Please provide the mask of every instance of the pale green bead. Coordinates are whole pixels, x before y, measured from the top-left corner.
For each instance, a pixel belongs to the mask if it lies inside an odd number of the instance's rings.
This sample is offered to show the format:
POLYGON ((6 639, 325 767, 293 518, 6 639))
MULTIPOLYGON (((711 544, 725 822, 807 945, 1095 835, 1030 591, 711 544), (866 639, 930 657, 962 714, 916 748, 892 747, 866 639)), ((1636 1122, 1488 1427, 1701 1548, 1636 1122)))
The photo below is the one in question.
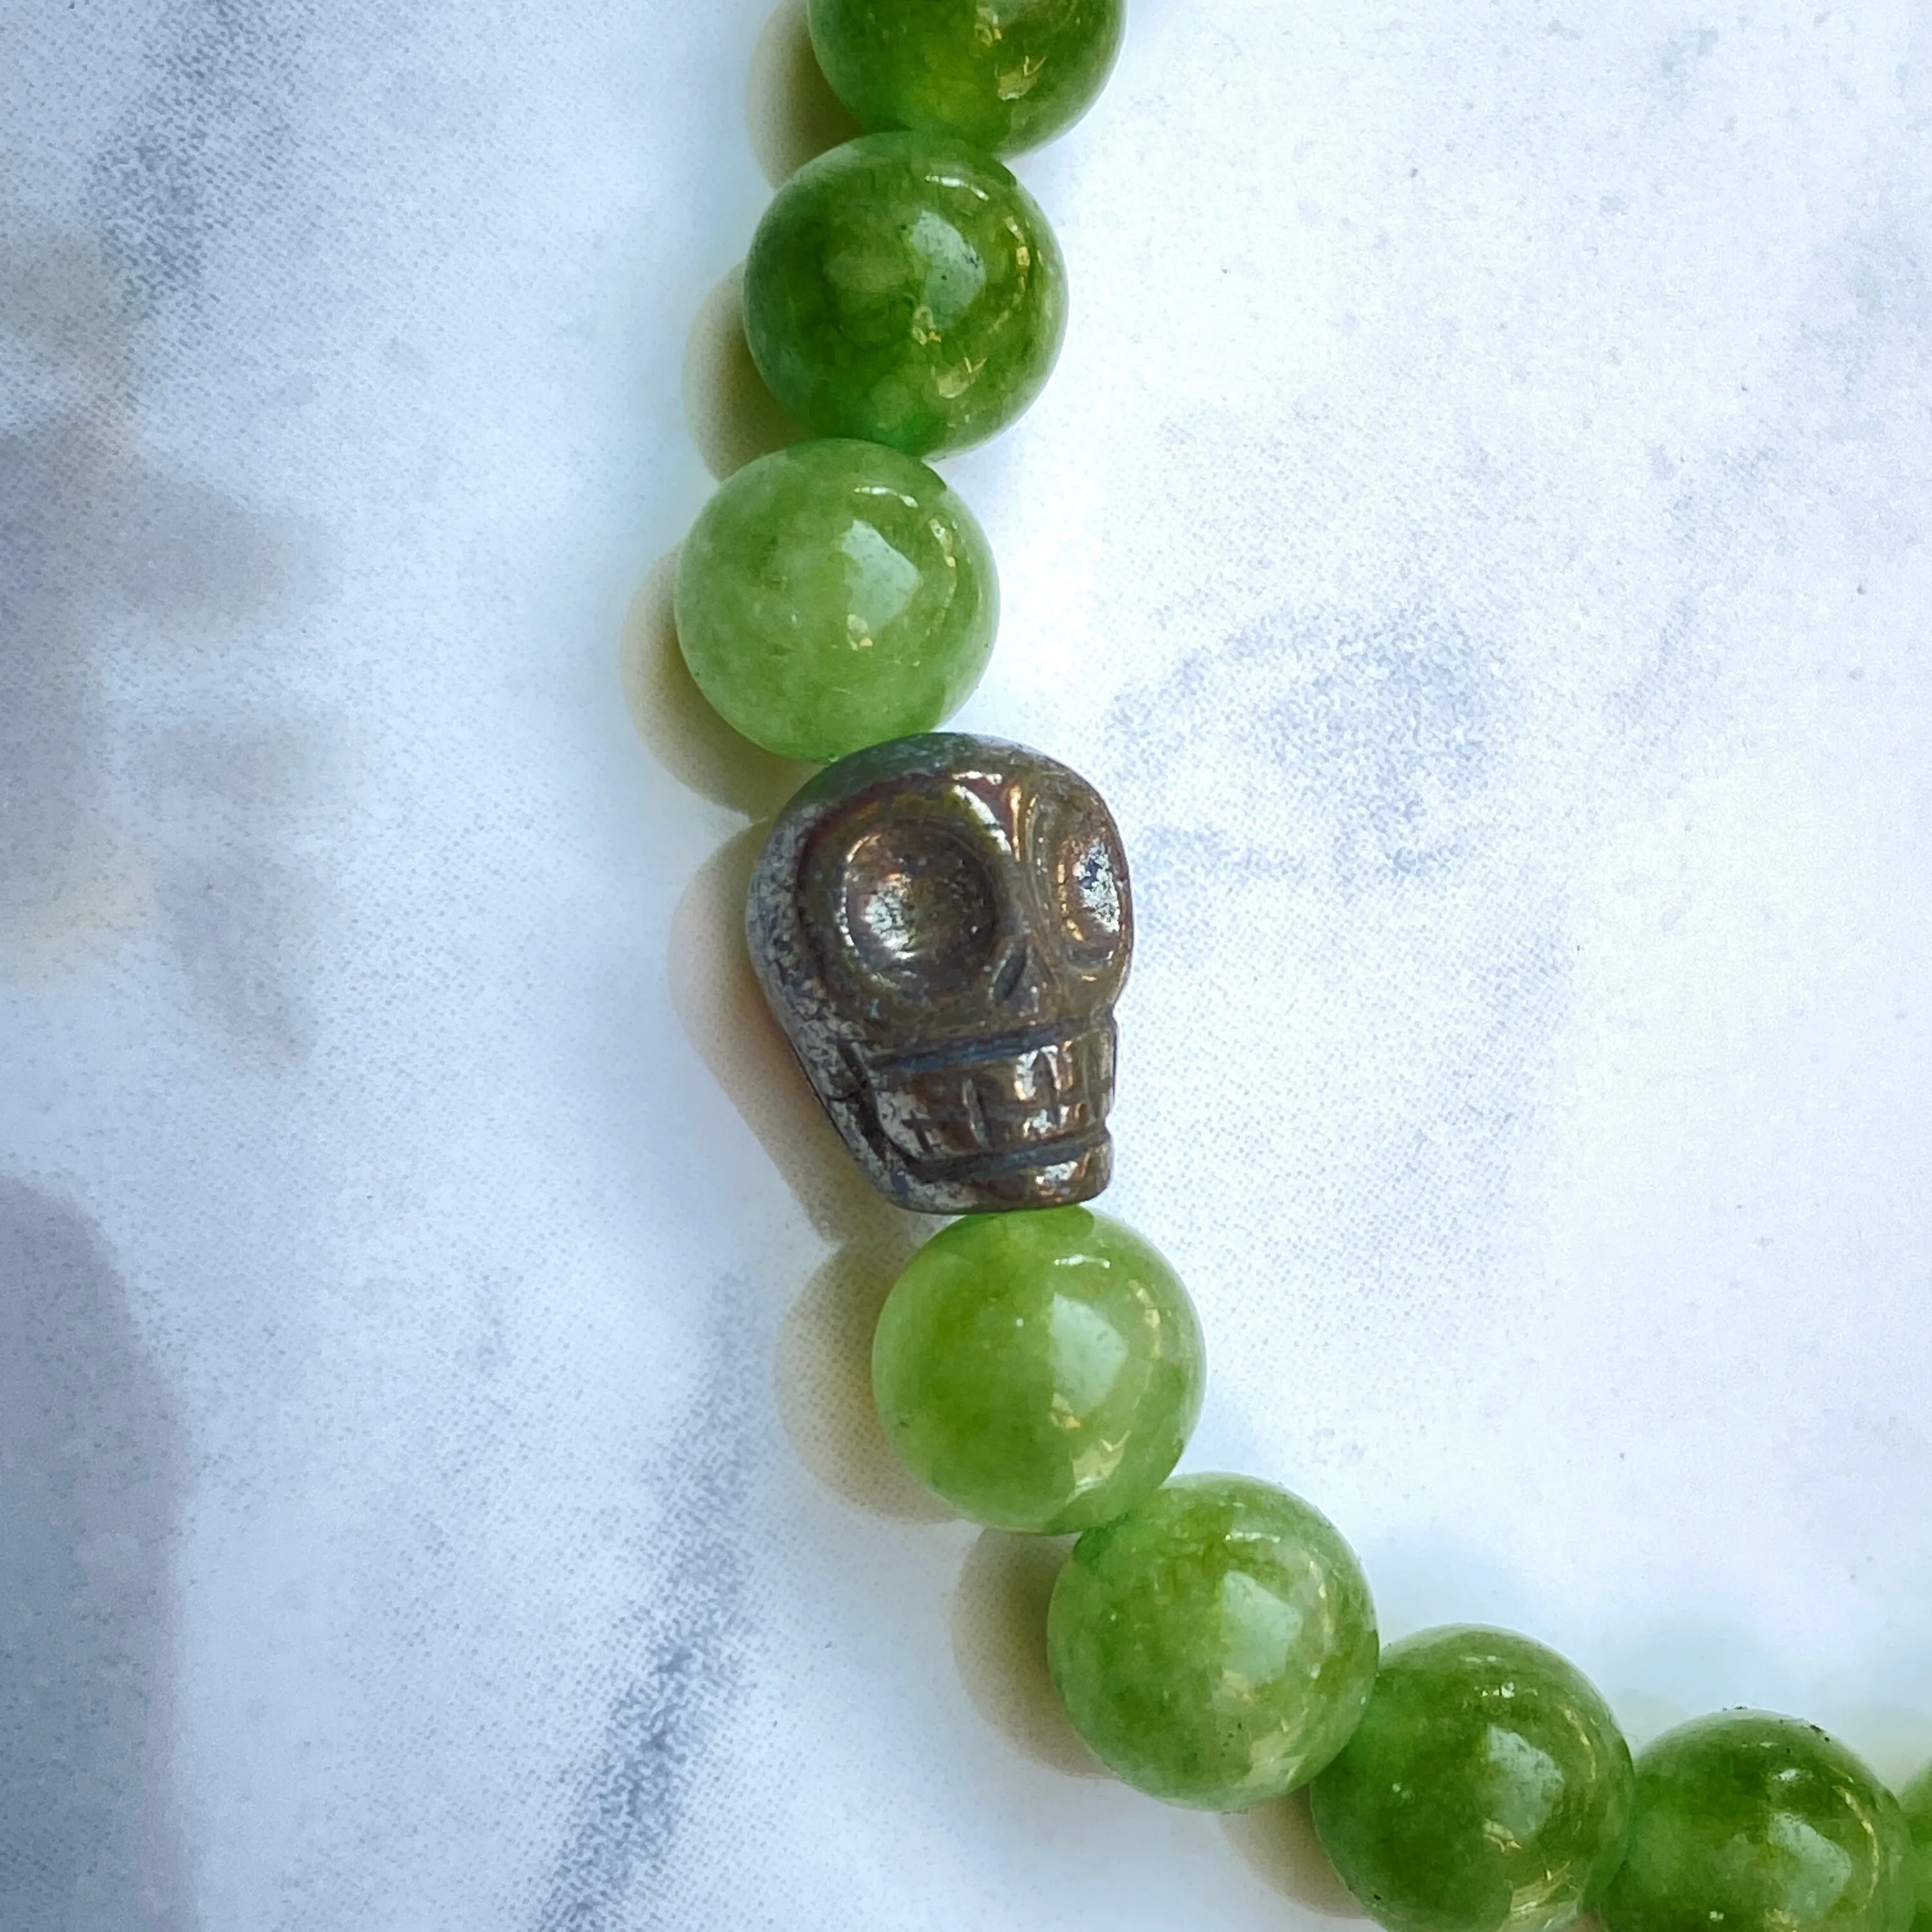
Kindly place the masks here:
POLYGON ((1099 1758, 1128 1783, 1167 1801, 1210 1810, 1239 1810, 1294 1790, 1319 1772, 1345 1745, 1360 1718, 1375 1676, 1378 1644, 1372 1598, 1357 1560, 1334 1526, 1310 1504, 1271 1484, 1217 1474, 1178 1478, 1125 1516, 1082 1537, 1057 1583, 1048 1616, 1049 1664, 1072 1724, 1099 1758))
POLYGON ((1016 153, 1052 138, 1080 116, 1100 92, 1119 50, 1124 23, 1124 0, 810 0, 809 29, 819 62, 835 92, 868 129, 907 128, 952 134, 990 152, 1016 153))
POLYGON ((874 1390, 884 1432, 910 1472, 968 1518, 999 1529, 1068 1532, 1108 1520, 1156 1489, 1176 1463, 1198 1412, 1205 1374, 1199 1326, 1185 1290, 1160 1254, 1123 1224, 1083 1207, 968 1216, 949 1226, 916 1253, 888 1298, 875 1332, 874 1390))
POLYGON ((1734 1710, 1694 1720, 1658 1738, 1637 1757, 1636 1814, 1626 1859, 1600 1907, 1605 1932, 1909 1932, 1914 1911, 1911 1837, 1900 1804, 1852 1752, 1816 1726, 1786 1717, 1734 1710))
POLYGON ((1312 1786, 1312 1817, 1322 1843, 1348 1889, 1380 1924, 1395 1932, 1555 1932, 1594 1905, 1621 1862, 1629 1833, 1635 1788, 1630 1753, 1602 1696, 1565 1659, 1523 1636, 1480 1627, 1459 1626, 1420 1633, 1384 1650, 1364 1718, 1348 1745, 1312 1786))
POLYGON ((997 574, 990 548, 970 510, 942 479, 918 460, 870 442, 838 440, 796 444, 748 464, 722 485, 700 514, 680 556, 675 602, 679 643, 694 680, 711 704, 746 738, 784 757, 825 763, 873 743, 932 729, 951 715, 977 683, 992 651, 998 616, 997 574))

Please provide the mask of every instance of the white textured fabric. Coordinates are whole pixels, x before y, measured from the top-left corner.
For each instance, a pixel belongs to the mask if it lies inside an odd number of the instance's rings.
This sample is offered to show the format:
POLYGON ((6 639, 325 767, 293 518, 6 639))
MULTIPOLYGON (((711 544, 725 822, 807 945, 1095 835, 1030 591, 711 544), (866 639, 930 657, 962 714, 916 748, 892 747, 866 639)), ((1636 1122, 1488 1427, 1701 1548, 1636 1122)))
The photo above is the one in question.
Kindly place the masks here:
MULTIPOLYGON (((1336 1906, 1290 1816, 1224 1826, 1082 1773, 1028 1650, 1047 1553, 935 1520, 884 1462, 862 1394, 867 1316, 908 1234, 847 1176, 752 1006, 729 939, 748 834, 784 775, 721 754, 664 663, 664 561, 724 462, 763 430, 724 319, 773 162, 814 139, 794 18, 754 0, 0 0, 0 1922, 10 1932, 888 1932, 1294 1926, 1336 1906)), ((999 554, 1006 616, 993 670, 959 721, 1050 749, 1098 781, 1123 823, 1139 895, 1109 1207, 1165 1249, 1200 1303, 1214 1368, 1191 1466, 1251 1469, 1310 1495, 1361 1552, 1389 1631, 1470 1618, 1522 1627, 1574 1655, 1637 1735, 1738 1701, 1816 1716, 1896 1774, 1932 1751, 1932 15, 1909 0, 1701 8, 1685 0, 1136 0, 1126 54, 1101 106, 1020 170, 1058 226, 1074 296, 1060 372, 1018 427, 949 468, 999 554)))

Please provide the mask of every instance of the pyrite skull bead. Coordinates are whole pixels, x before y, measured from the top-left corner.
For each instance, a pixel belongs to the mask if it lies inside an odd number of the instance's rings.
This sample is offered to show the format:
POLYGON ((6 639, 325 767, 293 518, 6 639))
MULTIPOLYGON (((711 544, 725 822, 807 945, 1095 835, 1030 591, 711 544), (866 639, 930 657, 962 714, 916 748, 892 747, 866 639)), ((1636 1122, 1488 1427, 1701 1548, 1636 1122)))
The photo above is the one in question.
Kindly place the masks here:
POLYGON ((754 869, 746 914, 751 954, 764 990, 817 1094, 867 1177, 902 1207, 937 1214, 1076 1204, 1100 1192, 1109 1179, 1115 1036, 1112 1010, 1128 970, 1132 932, 1128 874, 1118 830, 1098 792, 1068 768, 1036 752, 976 736, 929 733, 873 746, 829 766, 797 793, 778 818, 754 869))

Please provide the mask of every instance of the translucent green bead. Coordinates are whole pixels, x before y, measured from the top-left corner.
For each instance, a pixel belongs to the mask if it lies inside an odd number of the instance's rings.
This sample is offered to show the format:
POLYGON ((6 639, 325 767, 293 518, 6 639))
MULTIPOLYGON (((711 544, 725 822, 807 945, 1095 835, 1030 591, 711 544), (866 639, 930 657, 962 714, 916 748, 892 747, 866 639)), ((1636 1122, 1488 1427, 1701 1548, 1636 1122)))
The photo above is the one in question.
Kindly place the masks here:
POLYGON ((1912 1866, 1917 1908, 1912 1932, 1932 1932, 1932 1766, 1929 1766, 1904 1788, 1900 1797, 1912 1846, 1912 1866))
POLYGON ((1592 1906, 1623 1858, 1635 1795, 1630 1753, 1607 1706, 1588 1682, 1562 1657, 1524 1636, 1466 1625, 1421 1633, 1384 1651, 1366 1712, 1352 1740, 1311 1788, 1312 1816, 1322 1844, 1348 1888, 1383 1927, 1406 1932, 1553 1932, 1592 1906))
POLYGON ((894 1286, 877 1325, 873 1360, 874 1394, 884 1432, 910 1472, 968 1519, 1004 1530, 1068 1532, 1108 1520, 1158 1487, 1177 1462, 1198 1414, 1204 1378, 1204 1352, 1192 1304, 1172 1270, 1154 1249, 1119 1222, 1082 1207, 966 1217, 949 1226, 918 1251, 894 1286))
POLYGON ((754 234, 743 282, 746 336, 754 362, 779 402, 816 434, 865 437, 918 455, 958 449, 988 436, 1022 412, 1044 385, 1058 352, 1066 317, 1065 275, 1059 249, 1042 212, 1004 166, 951 136, 895 132, 864 136, 830 151, 797 172, 775 197, 754 234))
POLYGON ((1664 1734, 1637 1757, 1635 1822, 1625 1861, 1599 1909, 1606 1932, 1907 1932, 1914 1913, 1910 1833, 1900 1804, 1850 1750, 1815 1726, 1784 1717, 1742 1710, 1701 1718, 1664 1734))
POLYGON ((809 31, 820 64, 835 92, 868 129, 904 128, 952 134, 991 152, 1017 153, 1050 139, 1075 122, 1097 98, 1118 56, 1124 24, 1124 0, 810 0, 809 31))
POLYGON ((1294 1790, 1318 1773, 1345 1745, 1361 1717, 1376 1673, 1378 1643, 1373 1602, 1358 1563, 1334 1526, 1307 1503, 1264 1482, 1220 1474, 1177 1479, 1125 1517, 1082 1537, 1054 1588, 1048 1623, 1051 1673, 1074 1726, 1100 1759, 1128 1783, 1166 1801, 1207 1809, 1239 1810, 1294 1790))
POLYGON ((939 476, 916 459, 873 443, 838 440, 797 444, 746 465, 718 488, 698 518, 681 552, 676 592, 676 632, 686 662, 704 696, 742 736, 783 756, 823 763, 880 741, 932 729, 950 715, 976 685, 991 652, 998 618, 997 576, 991 550, 973 514, 939 476))

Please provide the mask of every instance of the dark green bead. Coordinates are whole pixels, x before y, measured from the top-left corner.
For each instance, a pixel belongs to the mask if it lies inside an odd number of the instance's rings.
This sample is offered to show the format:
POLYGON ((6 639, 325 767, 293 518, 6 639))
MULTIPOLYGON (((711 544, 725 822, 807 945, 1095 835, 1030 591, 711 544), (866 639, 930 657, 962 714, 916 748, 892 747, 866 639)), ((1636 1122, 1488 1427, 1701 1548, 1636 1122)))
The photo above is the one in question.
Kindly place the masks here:
POLYGON ((1916 1913, 1912 1922, 1912 1932, 1932 1932, 1932 1766, 1929 1766, 1904 1788, 1900 1798, 1912 1846, 1916 1913))
POLYGON ((756 364, 778 401, 817 434, 865 438, 920 455, 958 449, 991 435, 1020 413, 1044 386, 1060 348, 1066 317, 1065 274, 1058 248, 1042 212, 1004 166, 951 136, 896 132, 866 136, 831 150, 797 172, 775 197, 754 235, 743 284, 746 338, 756 364))
POLYGON ((1124 0, 809 0, 810 34, 820 64, 834 91, 868 129, 905 128, 954 134, 990 152, 1017 153, 1050 139, 1075 122, 1099 95, 1118 55, 1124 26, 1124 0))
POLYGON ((1270 1484, 1216 1474, 1177 1479, 1126 1516, 1082 1537, 1056 1585, 1048 1616, 1049 1668, 1072 1723, 1096 1755, 1125 1780, 1160 1798, 1208 1810, 1240 1810, 1294 1790, 1319 1772, 1342 1748, 1359 1721, 1375 1676, 1378 1643, 1372 1600, 1358 1564, 1340 1535, 1313 1507, 1270 1484))
POLYGON ((1660 1737, 1636 1759, 1636 1810, 1627 1858, 1600 1907, 1606 1932, 1908 1932, 1913 1914, 1910 1837, 1901 1806, 1852 1753, 1815 1726, 1787 1718, 1751 1712, 1729 1712, 1693 1720, 1660 1737))
POLYGON ((1630 1827, 1635 1786, 1630 1754, 1610 1711, 1589 1682, 1561 1656, 1528 1639, 1507 1632, 1464 1625, 1421 1633, 1385 1650, 1364 1719, 1348 1744, 1312 1787, 1312 1818, 1324 1847, 1348 1888, 1382 1925, 1402 1932, 1550 1932, 1592 1906, 1621 1862, 1630 1827))
POLYGON ((713 706, 745 737, 784 757, 824 763, 874 742, 932 729, 954 711, 976 686, 991 652, 997 620, 997 578, 991 551, 971 512, 940 478, 918 460, 870 442, 836 440, 795 445, 746 465, 720 487, 699 516, 680 554, 676 596, 678 641, 695 681, 713 706))
POLYGON ((874 1394, 885 1432, 911 1472, 969 1519, 1001 1529, 1058 1534, 1111 1520, 1155 1490, 1175 1466, 1198 1414, 1205 1376, 1198 1322, 1184 1287, 1159 1253, 1123 1224, 1082 1207, 969 1216, 950 1225, 919 1250, 896 1284, 880 1316, 873 1352, 874 1394))

